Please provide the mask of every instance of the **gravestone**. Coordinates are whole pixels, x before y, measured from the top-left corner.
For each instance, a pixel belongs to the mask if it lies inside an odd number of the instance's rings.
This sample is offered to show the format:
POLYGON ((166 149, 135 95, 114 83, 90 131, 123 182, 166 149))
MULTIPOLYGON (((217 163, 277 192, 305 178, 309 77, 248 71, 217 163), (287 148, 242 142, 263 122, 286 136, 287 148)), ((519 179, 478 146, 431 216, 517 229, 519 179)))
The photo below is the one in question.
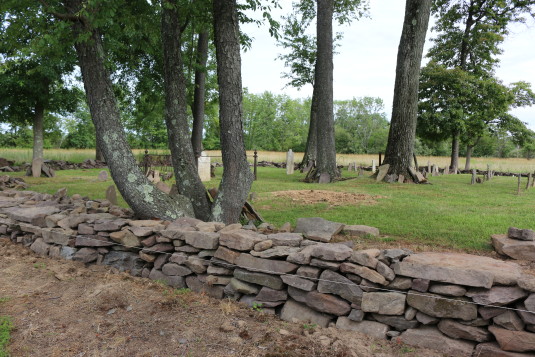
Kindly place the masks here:
POLYGON ((379 166, 378 175, 377 173, 376 181, 379 182, 383 180, 388 172, 390 166, 389 164, 386 164, 379 166))
POLYGON ((444 171, 444 175, 448 175, 449 173, 449 166, 445 166, 444 171))
POLYGON ((116 190, 114 185, 110 185, 106 190, 106 198, 112 205, 116 205, 118 204, 116 190))
POLYGON ((167 184, 162 181, 156 183, 156 187, 161 191, 167 194, 170 194, 171 190, 171 189, 167 184))
POLYGON ((330 175, 327 173, 321 173, 319 179, 319 183, 329 183, 331 182, 330 175))
POLYGON ((433 172, 431 170, 431 164, 429 160, 427 163, 427 172, 429 173, 433 172))
POLYGON ((160 179, 160 175, 159 170, 155 170, 150 172, 148 177, 149 181, 153 182, 155 184, 161 181, 160 179))
POLYGON ((375 173, 376 169, 376 165, 375 160, 372 160, 372 174, 375 173))
POLYGON ((472 169, 472 173, 471 182, 472 185, 476 183, 476 169, 472 169))
POLYGON ((405 179, 404 175, 399 175, 398 179, 398 183, 404 183, 404 177, 405 179))
POLYGON ((202 182, 209 181, 211 180, 211 158, 203 151, 198 159, 197 164, 198 162, 198 173, 200 178, 202 182))
POLYGON ((439 176, 439 174, 438 167, 434 164, 433 163, 431 170, 432 170, 431 173, 432 171, 432 176, 439 176))
POLYGON ((363 169, 360 165, 358 168, 358 176, 362 176, 363 174, 363 169))
POLYGON ((291 149, 287 152, 286 159, 286 171, 287 175, 290 175, 294 174, 294 154, 292 150, 291 149))
POLYGON ((41 175, 42 166, 44 162, 45 161, 41 158, 37 158, 32 160, 32 177, 40 177, 41 175))
POLYGON ((98 181, 106 181, 108 178, 108 172, 105 170, 103 170, 99 172, 98 177, 98 181))

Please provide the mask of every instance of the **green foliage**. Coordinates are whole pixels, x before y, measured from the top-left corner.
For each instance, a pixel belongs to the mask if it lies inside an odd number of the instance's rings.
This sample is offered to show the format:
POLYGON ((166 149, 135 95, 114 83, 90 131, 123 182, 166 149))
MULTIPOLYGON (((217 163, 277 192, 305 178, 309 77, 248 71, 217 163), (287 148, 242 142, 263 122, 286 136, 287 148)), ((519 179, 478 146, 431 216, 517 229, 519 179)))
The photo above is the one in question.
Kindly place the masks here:
POLYGON ((245 144, 247 150, 253 149, 275 151, 286 151, 290 149, 298 151, 303 149, 306 141, 307 120, 310 112, 310 100, 294 100, 285 95, 275 95, 269 92, 265 92, 258 95, 245 92, 243 99, 243 121, 245 144))
POLYGON ((10 333, 13 328, 13 325, 9 316, 0 316, 0 357, 9 357, 9 354, 7 350, 7 347, 9 343, 10 337, 10 333))
POLYGON ((334 101, 336 149, 338 153, 374 153, 383 152, 386 147, 389 125, 384 112, 384 106, 383 102, 380 98, 364 97, 358 99, 354 98, 350 100, 340 101, 334 101))
POLYGON ((253 310, 258 312, 262 312, 263 311, 262 307, 263 305, 262 303, 254 302, 253 301, 252 308, 253 310))

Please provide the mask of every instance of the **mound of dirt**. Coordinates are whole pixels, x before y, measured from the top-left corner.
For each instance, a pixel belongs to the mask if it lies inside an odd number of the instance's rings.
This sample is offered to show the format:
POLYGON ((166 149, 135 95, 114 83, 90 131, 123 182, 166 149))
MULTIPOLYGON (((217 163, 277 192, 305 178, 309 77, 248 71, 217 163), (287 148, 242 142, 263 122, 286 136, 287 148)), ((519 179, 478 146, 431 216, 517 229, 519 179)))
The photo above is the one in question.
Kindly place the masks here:
POLYGON ((278 191, 272 192, 272 195, 289 199, 300 203, 307 204, 327 203, 331 206, 353 205, 357 204, 360 205, 372 205, 377 203, 377 199, 386 197, 377 195, 374 196, 365 194, 320 190, 290 190, 288 191, 278 191))
POLYGON ((383 340, 377 340, 355 332, 338 330, 334 328, 323 329, 308 325, 283 322, 272 316, 228 300, 217 300, 185 290, 176 290, 146 279, 132 277, 124 273, 116 273, 110 267, 93 265, 88 267, 76 262, 40 257, 22 246, 13 244, 6 238, 0 238, 0 315, 10 315, 14 326, 9 349, 12 356, 205 356, 241 356, 302 357, 327 356, 350 357, 392 356, 421 357, 441 356, 435 352, 396 344, 383 340))

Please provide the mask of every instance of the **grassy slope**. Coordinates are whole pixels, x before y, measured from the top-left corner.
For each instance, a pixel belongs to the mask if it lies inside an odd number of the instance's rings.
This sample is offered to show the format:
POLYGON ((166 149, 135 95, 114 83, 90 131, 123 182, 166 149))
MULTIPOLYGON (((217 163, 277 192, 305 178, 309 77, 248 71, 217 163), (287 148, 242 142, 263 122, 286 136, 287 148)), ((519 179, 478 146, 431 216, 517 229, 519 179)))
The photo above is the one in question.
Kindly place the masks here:
MULTIPOLYGON (((516 195, 517 179, 512 177, 495 177, 492 181, 482 184, 470 185, 470 175, 450 175, 430 178, 432 185, 388 184, 376 182, 368 177, 369 171, 365 176, 328 185, 306 184, 300 181, 305 176, 299 173, 289 176, 285 174, 285 170, 272 168, 259 168, 258 172, 259 180, 254 182, 252 189, 259 196, 253 204, 267 221, 279 226, 286 222, 295 223, 297 218, 317 216, 348 224, 360 224, 378 227, 384 236, 382 240, 401 240, 413 243, 472 250, 482 250, 489 249, 489 235, 499 233, 505 233, 509 226, 535 229, 535 221, 533 217, 535 210, 535 189, 524 191, 525 178, 522 183, 523 188, 521 195, 516 195), (287 190, 329 190, 382 196, 375 205, 351 205, 332 207, 325 203, 307 205, 280 197, 273 196, 270 192, 287 190)), ((113 181, 101 182, 96 181, 99 170, 70 170, 58 172, 55 180, 43 178, 25 178, 35 191, 51 193, 62 187, 67 187, 69 194, 79 193, 96 199, 105 197, 105 190, 113 181)), ((206 183, 207 187, 217 186, 223 169, 218 168, 215 179, 206 183)), ((351 176, 345 170, 344 177, 351 176)))

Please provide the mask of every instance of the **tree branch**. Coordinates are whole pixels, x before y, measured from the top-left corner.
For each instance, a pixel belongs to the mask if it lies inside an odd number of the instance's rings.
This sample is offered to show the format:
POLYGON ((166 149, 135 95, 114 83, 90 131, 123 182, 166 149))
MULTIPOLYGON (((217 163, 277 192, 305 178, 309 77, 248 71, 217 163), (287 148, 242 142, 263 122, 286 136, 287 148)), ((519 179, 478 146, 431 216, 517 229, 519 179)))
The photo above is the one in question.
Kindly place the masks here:
POLYGON ((61 13, 54 11, 50 10, 50 5, 44 0, 36 0, 39 2, 45 7, 46 11, 55 17, 61 20, 76 21, 81 21, 82 19, 80 16, 72 14, 61 13))

